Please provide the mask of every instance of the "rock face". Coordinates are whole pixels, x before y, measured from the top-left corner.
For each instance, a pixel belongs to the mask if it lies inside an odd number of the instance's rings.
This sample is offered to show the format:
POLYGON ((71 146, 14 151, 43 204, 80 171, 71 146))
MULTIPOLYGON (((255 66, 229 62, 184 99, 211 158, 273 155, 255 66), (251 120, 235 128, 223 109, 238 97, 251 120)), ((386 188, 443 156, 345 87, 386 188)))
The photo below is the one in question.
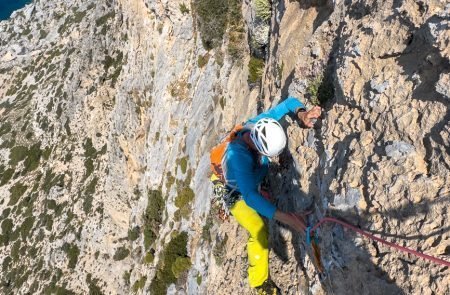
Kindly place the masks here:
MULTIPOLYGON (((289 118, 284 121, 289 139, 288 148, 272 165, 268 180, 278 208, 288 211, 314 210, 308 218, 311 225, 327 214, 344 219, 398 244, 449 260, 450 241, 448 207, 450 198, 449 31, 450 6, 443 1, 274 1, 267 12, 268 1, 228 1, 226 7, 204 0, 190 2, 152 0, 36 1, 14 14, 11 19, 0 23, 0 228, 1 293, 146 294, 251 294, 246 278, 246 232, 232 219, 221 223, 210 206, 209 151, 231 127, 262 110, 271 107, 290 94, 310 105, 320 103, 324 109, 323 117, 308 131, 289 118), (261 85, 250 88, 247 82, 252 39, 267 53, 261 85), (205 6, 224 12, 227 31, 205 43, 205 6), (219 42, 212 50, 204 48, 219 42)), ((450 270, 372 242, 332 224, 324 224, 318 232, 324 270, 320 273, 302 233, 296 233, 270 220, 271 276, 285 294, 450 294, 450 270)))

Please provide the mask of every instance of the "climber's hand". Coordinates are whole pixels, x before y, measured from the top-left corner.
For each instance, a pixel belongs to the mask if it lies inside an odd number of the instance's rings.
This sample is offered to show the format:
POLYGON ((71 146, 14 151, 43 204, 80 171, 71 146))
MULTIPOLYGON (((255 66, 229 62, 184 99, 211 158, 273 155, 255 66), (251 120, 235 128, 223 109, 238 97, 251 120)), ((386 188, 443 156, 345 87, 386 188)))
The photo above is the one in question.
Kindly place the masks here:
POLYGON ((308 111, 304 112, 299 112, 298 115, 299 118, 306 127, 311 128, 312 128, 314 124, 311 120, 319 118, 321 114, 321 107, 317 106, 314 107, 308 111))

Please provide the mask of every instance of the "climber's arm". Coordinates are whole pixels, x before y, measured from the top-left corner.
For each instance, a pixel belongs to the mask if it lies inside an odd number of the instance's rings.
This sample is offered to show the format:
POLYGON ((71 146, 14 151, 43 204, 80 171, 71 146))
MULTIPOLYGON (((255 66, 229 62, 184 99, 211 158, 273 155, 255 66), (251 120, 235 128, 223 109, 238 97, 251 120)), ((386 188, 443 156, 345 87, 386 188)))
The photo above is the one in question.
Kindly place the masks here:
POLYGON ((305 105, 296 98, 292 97, 288 97, 288 98, 276 106, 269 110, 263 113, 262 113, 248 121, 250 123, 256 123, 259 119, 264 118, 272 118, 278 121, 287 114, 290 113, 295 113, 299 110, 301 109, 305 109, 305 105))

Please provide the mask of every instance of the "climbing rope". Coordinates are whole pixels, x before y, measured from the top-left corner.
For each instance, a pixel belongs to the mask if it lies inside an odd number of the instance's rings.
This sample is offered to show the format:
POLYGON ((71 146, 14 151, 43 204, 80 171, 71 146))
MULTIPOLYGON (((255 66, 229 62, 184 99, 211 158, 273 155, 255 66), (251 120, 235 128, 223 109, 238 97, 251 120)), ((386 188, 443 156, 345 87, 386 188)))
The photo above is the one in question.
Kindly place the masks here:
POLYGON ((308 240, 311 241, 311 237, 314 232, 318 228, 323 224, 327 222, 331 222, 339 224, 360 234, 368 238, 376 241, 388 246, 392 247, 396 249, 413 255, 433 262, 439 264, 450 267, 450 262, 439 258, 416 251, 406 247, 401 246, 391 242, 389 242, 381 238, 377 237, 370 233, 338 219, 330 217, 325 217, 312 227, 308 227, 306 230, 306 235, 308 240))

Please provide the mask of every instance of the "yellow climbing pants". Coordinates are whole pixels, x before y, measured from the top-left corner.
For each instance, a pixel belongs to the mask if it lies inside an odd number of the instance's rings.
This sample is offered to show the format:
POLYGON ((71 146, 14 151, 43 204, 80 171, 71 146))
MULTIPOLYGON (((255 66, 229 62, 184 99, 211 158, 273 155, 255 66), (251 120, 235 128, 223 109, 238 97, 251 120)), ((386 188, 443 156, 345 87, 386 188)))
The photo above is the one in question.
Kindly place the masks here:
POLYGON ((249 263, 248 273, 249 283, 252 288, 258 287, 264 283, 264 281, 268 279, 269 271, 269 265, 268 256, 269 252, 268 247, 268 231, 261 216, 253 209, 246 204, 244 200, 240 200, 231 207, 230 211, 240 225, 244 227, 250 234, 247 244, 248 259, 249 263))

